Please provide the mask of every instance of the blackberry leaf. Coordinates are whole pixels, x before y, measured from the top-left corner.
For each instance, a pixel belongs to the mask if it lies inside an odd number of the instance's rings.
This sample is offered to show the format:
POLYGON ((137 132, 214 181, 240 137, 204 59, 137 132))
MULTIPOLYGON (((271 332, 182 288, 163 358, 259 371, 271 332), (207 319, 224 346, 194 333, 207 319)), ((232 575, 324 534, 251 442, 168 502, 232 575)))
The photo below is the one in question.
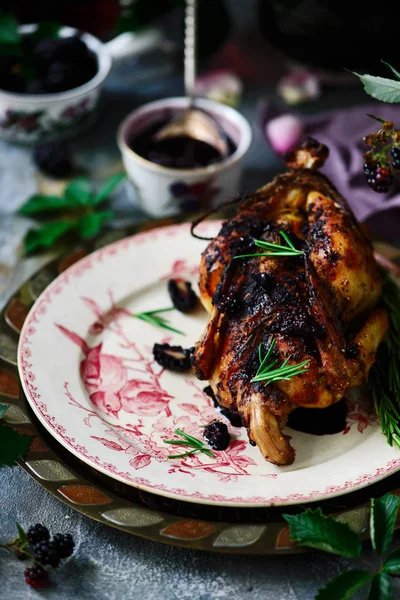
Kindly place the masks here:
POLYGON ((50 247, 67 232, 73 229, 76 225, 76 220, 66 220, 62 221, 58 221, 49 223, 37 229, 29 230, 25 238, 25 253, 29 254, 34 251, 40 249, 45 249, 50 247))
POLYGON ((24 456, 28 450, 33 437, 34 436, 21 435, 8 426, 0 425, 0 467, 7 466, 14 466, 16 461, 24 456))
POLYGON ((0 44, 8 44, 17 45, 21 42, 21 37, 18 31, 18 26, 16 21, 14 17, 10 14, 6 13, 2 13, 0 16, 0 44))
POLYGON ((92 188, 90 181, 88 179, 81 177, 73 180, 67 187, 64 193, 64 197, 68 200, 70 207, 78 207, 87 206, 91 204, 93 199, 92 188))
POLYGON ((295 542, 300 546, 306 546, 327 552, 340 555, 346 557, 359 557, 361 553, 361 537, 351 530, 347 524, 340 522, 329 516, 325 516, 319 508, 315 510, 309 509, 298 515, 292 515, 286 514, 282 515, 288 523, 290 528, 291 540, 295 542))
POLYGON ((400 575, 400 548, 399 548, 389 555, 386 560, 384 566, 384 571, 389 574, 393 576, 394 575, 400 575))
POLYGON ((372 576, 367 572, 359 570, 353 570, 342 573, 336 577, 317 593, 315 600, 348 600, 352 598, 355 593, 369 581, 370 581, 372 576))
POLYGON ((391 577, 386 573, 378 573, 373 577, 372 581, 368 596, 368 600, 392 600, 392 584, 391 577))
POLYGON ((61 198, 57 196, 35 195, 28 199, 28 200, 19 210, 20 213, 26 215, 32 215, 42 213, 51 212, 68 209, 70 205, 69 201, 65 198, 61 198))
POLYGON ((91 203, 92 205, 96 206, 105 201, 117 185, 126 177, 125 173, 120 173, 109 178, 95 195, 91 203))
POLYGON ((371 505, 370 526, 372 546, 377 553, 381 555, 387 552, 389 548, 392 539, 394 527, 400 504, 400 498, 392 494, 386 494, 383 497, 371 500, 371 505))
POLYGON ((365 92, 374 98, 383 102, 392 103, 400 102, 400 82, 385 78, 368 75, 361 75, 355 72, 353 72, 361 81, 363 83, 365 92))
POLYGON ((77 230, 81 238, 86 239, 92 238, 98 234, 101 230, 104 223, 114 217, 114 213, 111 211, 105 211, 86 215, 79 220, 77 224, 77 230))

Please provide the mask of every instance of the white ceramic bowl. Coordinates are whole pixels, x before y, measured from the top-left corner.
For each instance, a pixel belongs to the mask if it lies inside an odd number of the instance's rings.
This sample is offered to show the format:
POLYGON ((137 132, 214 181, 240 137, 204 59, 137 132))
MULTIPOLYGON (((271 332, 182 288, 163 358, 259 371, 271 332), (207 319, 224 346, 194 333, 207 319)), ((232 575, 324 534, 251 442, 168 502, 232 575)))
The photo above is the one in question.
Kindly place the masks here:
POLYGON ((141 209, 152 217, 164 217, 217 206, 220 202, 233 197, 239 192, 244 157, 250 146, 252 139, 252 130, 247 120, 235 109, 209 100, 199 99, 195 103, 214 117, 236 145, 236 152, 221 162, 205 167, 193 169, 178 169, 165 167, 151 162, 135 153, 129 146, 130 140, 152 124, 161 120, 166 120, 187 107, 188 103, 187 98, 170 98, 149 103, 137 109, 128 115, 119 128, 117 140, 127 174, 135 189, 138 203, 141 209))
MULTIPOLYGON (((88 47, 96 54, 98 61, 98 71, 94 77, 86 83, 73 89, 58 93, 42 94, 31 94, 13 93, 0 89, 0 137, 10 141, 28 144, 34 144, 44 141, 72 137, 89 124, 97 106, 102 86, 111 68, 113 60, 125 58, 139 53, 155 45, 160 40, 160 34, 154 29, 140 35, 124 34, 105 44, 89 33, 83 33, 81 37, 88 47)), ((78 33, 76 29, 64 26, 60 31, 61 36, 68 37, 78 33)), ((24 25, 19 28, 20 33, 30 33, 36 30, 37 25, 24 25)))

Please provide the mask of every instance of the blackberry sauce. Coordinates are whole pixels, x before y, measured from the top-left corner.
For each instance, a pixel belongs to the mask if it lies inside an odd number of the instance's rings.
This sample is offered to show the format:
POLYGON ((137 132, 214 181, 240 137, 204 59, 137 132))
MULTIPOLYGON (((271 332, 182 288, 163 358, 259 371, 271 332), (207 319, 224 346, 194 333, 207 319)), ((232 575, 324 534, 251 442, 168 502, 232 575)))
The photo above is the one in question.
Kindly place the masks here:
MULTIPOLYGON (((191 169, 205 167, 222 161, 223 157, 216 149, 203 141, 195 140, 187 136, 183 136, 160 141, 156 141, 151 138, 168 122, 163 121, 152 125, 144 130, 138 136, 133 135, 129 142, 129 147, 140 156, 156 164, 170 168, 185 169, 191 169)), ((236 151, 236 146, 230 138, 226 135, 229 149, 228 156, 232 155, 236 151)))

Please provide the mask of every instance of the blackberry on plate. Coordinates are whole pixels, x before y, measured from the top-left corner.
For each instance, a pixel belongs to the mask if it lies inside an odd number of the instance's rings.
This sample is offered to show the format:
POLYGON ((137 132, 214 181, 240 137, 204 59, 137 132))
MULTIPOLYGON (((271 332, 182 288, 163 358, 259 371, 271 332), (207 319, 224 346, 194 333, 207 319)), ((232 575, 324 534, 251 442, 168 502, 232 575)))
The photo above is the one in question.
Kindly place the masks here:
POLYGON ((75 543, 70 533, 64 534, 58 533, 54 535, 52 542, 57 546, 61 559, 67 558, 67 557, 71 556, 74 550, 75 543))
POLYGON ((48 573, 42 566, 37 564, 33 564, 33 566, 25 570, 24 574, 26 583, 35 589, 41 588, 45 586, 48 578, 48 573))
POLYGON ((175 308, 181 312, 186 313, 194 309, 198 303, 198 298, 192 287, 190 282, 177 278, 179 279, 170 279, 168 282, 168 291, 175 308))
POLYGON ((73 172, 73 167, 68 146, 64 143, 53 143, 55 142, 35 146, 33 154, 33 158, 34 162, 39 169, 46 174, 55 177, 68 177, 73 172))
POLYGON ((206 441, 211 448, 217 450, 225 450, 229 445, 231 438, 226 424, 219 421, 218 420, 214 420, 207 425, 204 430, 203 436, 206 441))
POLYGON ((57 544, 51 541, 42 541, 34 546, 34 556, 37 561, 43 565, 49 565, 55 568, 59 565, 61 559, 59 549, 57 544))
POLYGON ((184 349, 180 346, 171 346, 168 344, 159 344, 155 343, 153 347, 153 355, 156 362, 161 366, 168 370, 179 372, 189 371, 191 367, 191 351, 188 349, 184 349))
POLYGON ((40 542, 49 540, 50 536, 48 529, 44 526, 39 523, 30 527, 27 532, 27 536, 29 543, 33 546, 40 542))

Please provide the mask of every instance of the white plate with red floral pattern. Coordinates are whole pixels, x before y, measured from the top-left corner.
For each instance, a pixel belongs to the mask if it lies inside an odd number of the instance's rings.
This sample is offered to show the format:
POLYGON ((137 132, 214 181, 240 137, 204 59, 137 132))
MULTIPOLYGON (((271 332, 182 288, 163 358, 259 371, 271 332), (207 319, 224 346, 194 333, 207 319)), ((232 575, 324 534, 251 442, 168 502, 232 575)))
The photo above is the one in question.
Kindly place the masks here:
MULTIPOLYGON (((191 237, 189 224, 182 224, 151 230, 111 244, 84 258, 59 276, 43 293, 34 305, 24 325, 19 344, 19 367, 22 384, 28 400, 38 418, 54 438, 80 459, 96 469, 127 484, 158 494, 186 501, 220 505, 259 506, 292 504, 320 500, 353 491, 379 480, 400 468, 400 453, 386 443, 373 409, 360 393, 350 399, 346 429, 334 435, 316 436, 287 429, 297 453, 294 465, 279 468, 265 461, 257 448, 249 444, 245 429, 229 426, 232 440, 226 451, 214 451, 214 459, 202 453, 176 459, 168 459, 172 447, 163 441, 176 438, 174 430, 178 428, 198 438, 202 439, 202 426, 216 417, 225 420, 214 408, 211 400, 203 391, 205 383, 188 374, 178 374, 164 370, 153 360, 152 347, 155 342, 193 346, 207 322, 207 314, 200 308, 193 314, 187 315, 174 311, 167 314, 171 324, 184 332, 184 336, 154 326, 135 318, 131 314, 171 306, 166 284, 169 278, 178 277, 190 280, 197 287, 199 259, 206 243, 191 237)), ((201 224, 199 231, 206 236, 214 236, 220 224, 213 221, 201 224)))

